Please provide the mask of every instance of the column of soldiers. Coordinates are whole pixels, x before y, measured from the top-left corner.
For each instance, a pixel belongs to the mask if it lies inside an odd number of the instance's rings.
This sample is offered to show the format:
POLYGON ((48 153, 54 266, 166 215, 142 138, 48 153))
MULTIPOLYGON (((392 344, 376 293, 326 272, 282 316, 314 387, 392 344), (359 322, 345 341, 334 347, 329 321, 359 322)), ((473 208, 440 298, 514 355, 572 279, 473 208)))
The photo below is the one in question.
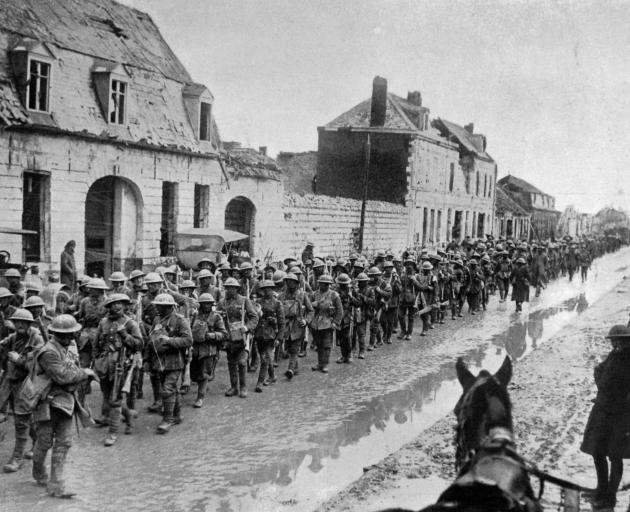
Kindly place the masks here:
POLYGON ((162 415, 155 433, 165 434, 182 421, 182 397, 195 382, 197 394, 192 406, 201 409, 222 351, 226 353, 229 382, 225 397, 248 397, 248 374, 255 374, 255 393, 277 382, 276 368, 286 359, 285 379, 292 380, 301 372, 300 359, 307 356, 309 343, 317 358, 311 370, 327 374, 333 351, 338 348, 337 364, 348 364, 397 339, 410 340, 417 324, 423 337, 447 319, 463 318, 466 305, 471 316, 486 309, 489 299, 498 290, 499 302, 507 301, 510 289, 518 312, 529 298, 530 287, 534 287, 538 296, 552 278, 568 275, 570 281, 578 270, 584 282, 593 258, 620 247, 619 240, 605 239, 528 244, 488 237, 486 241, 455 243, 436 253, 405 251, 401 256, 379 251, 371 261, 355 253, 335 261, 307 254, 299 261, 293 258, 259 268, 250 262, 225 262, 216 267, 212 260, 200 260, 196 275, 183 280, 181 271, 175 266, 150 272, 112 273, 107 284, 102 278, 81 277, 76 291, 58 289, 51 305, 40 298, 41 287, 22 282, 20 273, 9 269, 4 275, 7 287, 0 287, 0 420, 6 420, 9 409, 13 414, 16 441, 10 460, 2 467, 6 473, 20 470, 26 459, 33 459, 33 478, 54 497, 72 497, 63 482, 63 466, 72 441, 72 418, 89 425, 92 418, 84 406, 86 395, 92 391, 92 381, 97 381, 101 390, 99 418, 94 423, 107 429, 104 446, 114 446, 121 432, 133 434, 138 413, 137 400, 144 398, 143 383, 148 379, 153 397, 147 411, 162 415), (45 466, 46 454, 52 449, 50 474, 45 466))

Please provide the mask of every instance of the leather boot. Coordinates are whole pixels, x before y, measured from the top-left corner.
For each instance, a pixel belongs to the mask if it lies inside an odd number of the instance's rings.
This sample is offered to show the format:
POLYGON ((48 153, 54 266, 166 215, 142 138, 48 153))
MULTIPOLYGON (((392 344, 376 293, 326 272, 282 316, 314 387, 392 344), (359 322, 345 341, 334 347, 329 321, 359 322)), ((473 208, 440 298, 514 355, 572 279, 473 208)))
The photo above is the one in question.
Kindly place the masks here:
POLYGON ((25 461, 21 458, 17 458, 13 455, 10 460, 3 466, 3 471, 6 473, 11 473, 16 472, 21 469, 25 461))
POLYGON ((175 401, 173 400, 163 401, 163 409, 164 409, 162 422, 157 426, 156 433, 159 434, 166 434, 174 424, 174 415, 175 401))
POLYGON ((33 450, 33 456, 32 475, 38 485, 42 486, 46 486, 48 482, 48 475, 45 464, 47 454, 48 450, 44 450, 36 444, 33 450))
POLYGON ((75 494, 65 489, 63 478, 63 474, 64 466, 68 450, 68 448, 63 446, 55 446, 53 448, 51 460, 51 476, 47 486, 47 491, 50 496, 54 497, 67 499, 72 498, 75 494))
POLYGON ((203 380, 205 381, 202 381, 198 382, 198 389, 197 398, 193 405, 194 408, 201 408, 203 404, 203 400, 205 395, 205 390, 207 385, 207 381, 203 380))
POLYGON ((224 395, 230 397, 238 395, 238 370, 236 366, 228 363, 228 367, 230 382, 230 389, 224 395))
POLYGON ((246 366, 242 366, 238 365, 239 391, 239 395, 242 399, 247 397, 246 381, 247 370, 246 366))
POLYGON ((151 374, 150 380, 154 399, 154 403, 148 407, 148 411, 154 413, 159 413, 162 411, 161 386, 160 380, 158 375, 151 374))

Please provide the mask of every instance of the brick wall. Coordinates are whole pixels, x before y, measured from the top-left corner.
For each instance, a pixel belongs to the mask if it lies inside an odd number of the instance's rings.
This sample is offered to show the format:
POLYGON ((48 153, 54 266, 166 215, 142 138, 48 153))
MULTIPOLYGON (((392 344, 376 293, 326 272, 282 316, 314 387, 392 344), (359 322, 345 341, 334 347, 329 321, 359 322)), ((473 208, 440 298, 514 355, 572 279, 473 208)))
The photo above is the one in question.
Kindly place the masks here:
MULTIPOLYGON (((319 195, 300 195, 288 193, 284 195, 282 210, 284 217, 284 226, 280 245, 285 248, 287 256, 300 256, 307 240, 312 241, 315 245, 315 254, 347 255, 355 250, 353 243, 353 235, 360 226, 361 201, 352 199, 319 195)), ((367 201, 364 240, 364 254, 371 254, 377 250, 388 249, 398 252, 405 250, 407 238, 407 215, 405 206, 377 201, 367 201)))

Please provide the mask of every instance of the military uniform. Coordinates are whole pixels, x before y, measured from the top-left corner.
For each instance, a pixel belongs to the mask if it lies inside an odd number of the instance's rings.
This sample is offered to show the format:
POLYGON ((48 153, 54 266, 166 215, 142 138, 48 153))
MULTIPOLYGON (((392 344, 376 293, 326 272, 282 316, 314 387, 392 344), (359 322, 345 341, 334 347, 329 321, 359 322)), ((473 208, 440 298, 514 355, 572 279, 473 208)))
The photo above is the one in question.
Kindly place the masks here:
POLYGON ((354 291, 358 304, 356 305, 354 318, 355 326, 353 336, 353 350, 358 347, 359 353, 358 355, 359 359, 363 359, 366 347, 366 338, 368 317, 371 301, 371 293, 367 286, 367 281, 364 286, 358 285, 357 286, 354 291))
POLYGON ((314 343, 317 347, 318 359, 318 364, 313 367, 313 370, 319 370, 326 372, 329 364, 330 354, 333 342, 333 330, 339 328, 343 313, 341 301, 338 294, 332 290, 322 291, 318 289, 313 294, 312 303, 314 314, 310 327, 314 343))
POLYGON ((371 306, 369 311, 370 327, 370 337, 368 350, 372 350, 376 347, 382 345, 383 341, 383 332, 381 324, 381 316, 386 308, 392 294, 391 286, 380 278, 373 282, 369 282, 368 286, 371 299, 371 306))
MULTIPOLYGON (((115 436, 118 434, 122 410, 122 388, 127 374, 134 371, 133 364, 133 357, 135 353, 142 351, 143 341, 139 326, 136 321, 125 315, 112 319, 109 315, 102 319, 97 329, 96 338, 93 352, 94 368, 100 380, 100 386, 102 394, 102 415, 109 425, 109 433, 115 436), (119 381, 116 387, 114 387, 117 370, 119 381)), ((132 417, 126 409, 125 415, 128 426, 132 427, 132 417)))
POLYGON ((400 277, 401 291, 399 307, 398 311, 399 323, 401 331, 398 338, 409 337, 413 333, 414 323, 414 317, 416 309, 416 297, 420 289, 420 286, 416 275, 405 273, 400 277))
POLYGON ((185 365, 186 350, 191 347, 193 343, 189 321, 178 313, 171 311, 169 315, 165 317, 155 316, 149 336, 149 363, 151 370, 159 372, 161 396, 162 400, 164 422, 168 424, 181 422, 178 384, 182 376, 185 365))
POLYGON ((354 294, 352 288, 348 287, 345 289, 340 289, 338 292, 341 302, 343 314, 337 335, 337 340, 340 348, 341 356, 337 361, 339 363, 348 363, 351 361, 352 349, 352 332, 354 328, 355 312, 355 308, 360 305, 360 300, 354 294))
POLYGON ((0 408, 4 408, 7 403, 11 404, 14 410, 15 444, 12 459, 20 466, 23 458, 29 433, 34 443, 36 434, 31 426, 31 413, 19 410, 15 403, 18 398, 20 387, 29 374, 34 356, 44 345, 43 339, 36 328, 31 327, 23 336, 14 333, 0 341, 0 351, 4 360, 9 351, 17 352, 20 356, 18 360, 14 362, 6 359, 4 365, 4 372, 0 384, 0 408))
POLYGON ((254 334, 254 339, 261 359, 256 391, 262 391, 261 385, 268 383, 272 383, 276 381, 273 362, 274 356, 275 344, 284 331, 285 325, 285 320, 282 302, 275 297, 265 298, 258 298, 257 303, 259 307, 259 319, 254 334))
POLYGON ((211 311, 207 313, 198 312, 193 317, 191 324, 192 338, 193 336, 192 358, 190 364, 190 370, 191 380, 197 383, 198 387, 198 400, 204 398, 207 385, 208 382, 214 379, 214 373, 219 357, 219 351, 227 337, 227 332, 222 318, 217 312, 211 311))
POLYGON ((85 371, 76 365, 66 349, 54 337, 41 349, 36 358, 34 373, 38 378, 50 381, 48 393, 43 394, 33 413, 33 418, 36 423, 36 440, 33 451, 33 476, 38 483, 45 484, 48 479, 45 462, 48 451, 52 448, 50 480, 48 482, 48 492, 54 494, 63 494, 63 470, 68 451, 72 444, 73 417, 76 413, 84 422, 90 415, 83 407, 77 395, 77 387, 88 381, 89 376, 85 371))
POLYGON ((391 295, 383 305, 383 309, 381 315, 381 326, 383 334, 383 341, 389 344, 391 341, 392 332, 395 326, 402 288, 399 277, 397 275, 393 275, 388 278, 382 277, 387 287, 389 287, 391 291, 391 295))
POLYGON ((289 355, 289 363, 288 368, 293 374, 297 374, 298 370, 298 365, 297 356, 300 351, 305 350, 305 338, 306 330, 305 326, 311 322, 313 317, 313 308, 306 292, 298 289, 293 294, 286 289, 279 295, 279 299, 282 303, 285 316, 285 329, 283 334, 283 338, 285 349, 289 355))
POLYGON ((241 295, 231 298, 225 297, 219 304, 217 309, 222 313, 228 333, 228 337, 225 346, 231 387, 226 394, 233 397, 240 392, 246 397, 246 380, 248 352, 250 348, 247 338, 256 327, 258 322, 258 316, 252 302, 241 295), (247 328, 247 333, 241 333, 239 327, 243 325, 247 328))

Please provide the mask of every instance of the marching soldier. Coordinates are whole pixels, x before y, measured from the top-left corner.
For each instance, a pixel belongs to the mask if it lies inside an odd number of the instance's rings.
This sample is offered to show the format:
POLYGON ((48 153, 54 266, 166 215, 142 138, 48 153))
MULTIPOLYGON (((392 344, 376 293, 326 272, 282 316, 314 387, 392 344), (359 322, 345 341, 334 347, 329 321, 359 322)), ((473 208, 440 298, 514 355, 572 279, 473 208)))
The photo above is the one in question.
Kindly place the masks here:
POLYGON ((504 302, 507 297, 509 289, 511 270, 512 272, 511 263, 509 259, 509 254, 506 250, 499 253, 499 260, 496 265, 496 279, 499 290, 500 302, 504 302))
POLYGON ((433 308, 433 301, 436 285, 436 280, 432 271, 434 266, 428 261, 423 261, 421 272, 417 279, 419 287, 418 301, 418 305, 420 309, 420 315, 423 325, 421 336, 426 336, 428 330, 433 328, 431 321, 431 311, 426 311, 433 308))
POLYGON ((285 316, 285 331, 283 336, 285 348, 289 355, 289 361, 288 368, 284 375, 290 380, 298 373, 298 366, 297 355, 306 351, 307 342, 305 338, 306 330, 306 326, 312 321, 313 315, 313 309, 306 292, 300 288, 300 282, 298 276, 291 271, 284 278, 285 286, 285 290, 279 295, 279 299, 282 303, 285 316))
POLYGON ((186 352, 193 344, 191 331, 189 322, 184 316, 174 311, 177 304, 171 294, 161 293, 153 300, 153 304, 157 309, 157 315, 154 319, 149 336, 151 369, 159 372, 161 394, 162 398, 163 418, 156 431, 159 434, 166 434, 173 425, 181 423, 179 395, 179 384, 185 365, 186 352))
POLYGON ((401 290, 400 279, 392 261, 386 260, 383 265, 384 269, 382 278, 386 288, 389 287, 391 290, 391 295, 387 301, 383 306, 383 310, 381 314, 381 326, 383 333, 383 341, 388 344, 391 344, 391 338, 396 322, 401 290))
POLYGON ((214 297, 209 293, 202 293, 199 297, 199 311, 192 317, 191 328, 193 340, 192 357, 190 364, 190 370, 191 380, 197 383, 198 389, 197 398, 192 407, 198 408, 202 407, 208 383, 214 379, 215 370, 219 357, 219 351, 227 337, 227 332, 223 320, 220 315, 213 310, 216 303, 214 297))
POLYGON ((67 351, 81 327, 72 315, 62 314, 55 318, 49 328, 52 335, 51 339, 36 355, 33 373, 40 383, 48 383, 50 387, 46 395, 39 398, 33 413, 33 418, 36 424, 36 440, 33 451, 33 464, 32 475, 38 485, 46 486, 49 495, 59 498, 70 498, 75 495, 65 488, 63 477, 64 466, 72 441, 73 418, 77 415, 84 424, 89 421, 89 413, 84 408, 77 395, 77 388, 91 379, 97 379, 93 369, 78 367, 67 351), (45 466, 47 453, 52 447, 50 480, 45 466))
POLYGON ((45 302, 38 296, 34 296, 26 299, 23 305, 24 309, 30 311, 34 319, 33 327, 39 331, 45 343, 49 340, 48 327, 52 323, 53 318, 47 315, 45 311, 45 302))
POLYGON ((512 301, 516 302, 516 312, 522 311, 522 302, 529 302, 529 294, 530 278, 528 269, 524 258, 520 257, 515 260, 515 267, 512 271, 511 279, 512 285, 512 301))
POLYGON ((125 282, 127 279, 123 272, 117 271, 111 274, 109 278, 111 285, 111 293, 120 293, 129 294, 130 290, 126 285, 125 287, 125 282))
POLYGON ((340 298, 343 312, 343 314, 337 335, 337 341, 340 347, 341 357, 335 362, 340 363, 350 363, 352 359, 352 332, 354 328, 354 317, 355 307, 359 305, 360 301, 354 297, 351 287, 352 281, 346 273, 340 272, 335 281, 337 285, 337 292, 340 298))
POLYGON ((34 320, 32 315, 27 309, 16 309, 9 319, 14 324, 15 332, 0 341, 0 353, 6 361, 2 378, 0 382, 0 408, 4 408, 7 403, 11 405, 14 411, 15 443, 11 458, 3 467, 4 472, 10 473, 18 471, 22 467, 29 433, 34 442, 34 433, 31 427, 31 416, 30 412, 21 411, 17 402, 19 398, 19 392, 24 380, 28 377, 35 354, 43 347, 44 342, 37 329, 33 328, 34 320))
MULTIPOLYGON (((100 321, 96 332, 93 353, 94 366, 100 381, 100 385, 103 396, 102 409, 103 418, 99 423, 104 426, 109 425, 109 432, 103 444, 108 447, 113 445, 118 438, 123 402, 123 389, 127 375, 132 379, 133 371, 133 354, 142 350, 143 344, 142 336, 138 324, 131 318, 125 314, 125 307, 130 301, 127 295, 122 293, 110 294, 104 304, 108 311, 107 316, 100 321)), ((135 411, 131 411, 125 408, 125 417, 130 433, 133 426, 133 418, 135 411)))
POLYGON ((215 303, 219 301, 221 297, 221 291, 219 287, 212 284, 214 277, 210 271, 206 269, 202 269, 197 276, 198 285, 197 290, 197 296, 200 296, 205 293, 212 295, 215 301, 215 303))
MULTIPOLYGON (((369 269, 367 275, 370 280, 368 284, 369 292, 371 296, 371 310, 369 315, 370 323, 370 338, 368 348, 368 352, 383 344, 383 334, 381 324, 381 315, 392 295, 391 288, 388 284, 383 282, 381 278, 382 272, 378 267, 374 266, 369 269)), ((384 251, 381 259, 380 255, 377 259, 384 261, 384 251)))
POLYGON ((10 305, 17 308, 21 307, 24 300, 25 292, 23 283, 21 281, 21 274, 16 268, 10 268, 4 273, 4 277, 7 283, 7 289, 12 293, 12 297, 10 305))
POLYGON ((341 302, 338 294, 334 291, 330 290, 330 285, 334 283, 329 274, 323 274, 318 279, 318 289, 313 293, 312 304, 314 311, 314 316, 310 326, 314 344, 316 345, 318 357, 318 363, 312 367, 312 371, 320 371, 327 374, 329 364, 330 354, 333 343, 333 332, 339 328, 343 313, 341 302))
POLYGON ((354 293, 358 303, 355 309, 355 326, 353 340, 353 351, 358 345, 358 359, 365 359, 367 323, 371 301, 371 293, 368 287, 369 277, 364 273, 359 273, 356 278, 356 286, 354 293))
POLYGON ((276 382, 274 367, 274 353, 276 345, 284 332, 285 324, 285 319, 282 304, 275 296, 275 285, 273 281, 267 280, 261 282, 258 288, 258 293, 262 295, 256 302, 257 306, 259 319, 254 332, 254 342, 256 343, 260 359, 260 369, 257 383, 254 391, 261 394, 263 387, 272 384, 276 382))
POLYGON ((222 313, 228 334, 227 340, 225 345, 230 382, 230 389, 224 394, 229 397, 238 395, 242 398, 247 398, 246 378, 248 354, 250 347, 249 335, 256 328, 258 321, 258 315, 250 300, 239 294, 241 284, 236 278, 229 278, 224 282, 225 296, 218 305, 218 310, 222 313))
POLYGON ((410 258, 404 261, 404 267, 405 271, 400 278, 401 292, 398 313, 399 324, 401 330, 398 339, 410 340, 413 332, 414 322, 414 317, 416 310, 417 300, 417 296, 420 290, 420 284, 415 274, 416 268, 416 262, 410 258))

